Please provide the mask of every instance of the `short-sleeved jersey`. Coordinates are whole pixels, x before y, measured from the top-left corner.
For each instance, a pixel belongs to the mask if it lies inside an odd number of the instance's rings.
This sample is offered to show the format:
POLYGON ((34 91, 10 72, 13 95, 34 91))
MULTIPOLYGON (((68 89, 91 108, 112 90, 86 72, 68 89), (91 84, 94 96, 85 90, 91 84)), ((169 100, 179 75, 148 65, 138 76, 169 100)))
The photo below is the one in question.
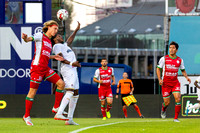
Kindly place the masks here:
POLYGON ((102 87, 106 89, 109 89, 111 85, 111 80, 113 75, 114 77, 114 69, 111 67, 107 67, 107 69, 105 70, 101 67, 99 68, 95 71, 94 79, 95 78, 99 79, 97 80, 101 80, 104 82, 100 84, 99 84, 98 88, 102 87))
MULTIPOLYGON (((69 62, 73 62, 77 61, 75 54, 71 48, 67 45, 67 43, 62 44, 60 43, 56 44, 53 46, 53 53, 57 54, 62 53, 64 59, 68 60, 69 62)), ((62 63, 61 65, 61 69, 64 67, 70 67, 70 68, 73 66, 66 64, 62 63)))
POLYGON ((157 66, 158 68, 162 68, 163 69, 162 78, 164 83, 169 83, 173 85, 172 83, 174 83, 178 81, 177 76, 178 76, 178 72, 179 68, 182 70, 184 70, 185 69, 183 61, 180 57, 177 56, 176 58, 172 58, 168 55, 167 55, 163 57, 159 60, 159 62, 157 66))
POLYGON ((131 91, 133 87, 133 83, 132 82, 130 79, 122 79, 120 80, 119 81, 119 82, 117 86, 117 88, 121 88, 121 94, 129 94, 131 91))
POLYGON ((34 71, 32 70, 37 70, 41 71, 46 70, 46 69, 48 66, 50 55, 52 48, 52 46, 50 38, 48 38, 48 36, 43 33, 37 33, 33 35, 33 41, 35 41, 35 51, 31 66, 31 70, 34 71))

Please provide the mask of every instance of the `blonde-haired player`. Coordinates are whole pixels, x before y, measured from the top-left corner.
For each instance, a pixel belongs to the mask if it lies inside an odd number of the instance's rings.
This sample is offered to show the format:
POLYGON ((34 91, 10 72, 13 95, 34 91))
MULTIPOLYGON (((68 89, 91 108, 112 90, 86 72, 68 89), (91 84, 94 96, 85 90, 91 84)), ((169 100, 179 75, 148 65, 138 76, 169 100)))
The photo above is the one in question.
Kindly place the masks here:
POLYGON ((46 80, 53 83, 57 85, 57 87, 55 95, 55 100, 54 109, 58 109, 59 106, 63 96, 63 91, 65 83, 63 81, 52 69, 48 67, 49 59, 53 59, 60 60, 60 61, 64 60, 62 56, 56 55, 50 55, 52 49, 51 38, 53 36, 58 32, 58 23, 55 21, 51 20, 44 23, 43 32, 44 33, 39 32, 30 37, 29 38, 26 34, 22 33, 22 38, 25 42, 34 41, 35 41, 35 51, 33 59, 31 64, 30 75, 30 88, 27 96, 25 102, 25 115, 23 116, 23 120, 25 121, 27 125, 32 126, 33 126, 33 123, 31 122, 30 113, 34 99, 40 83, 43 81, 41 80, 46 80))

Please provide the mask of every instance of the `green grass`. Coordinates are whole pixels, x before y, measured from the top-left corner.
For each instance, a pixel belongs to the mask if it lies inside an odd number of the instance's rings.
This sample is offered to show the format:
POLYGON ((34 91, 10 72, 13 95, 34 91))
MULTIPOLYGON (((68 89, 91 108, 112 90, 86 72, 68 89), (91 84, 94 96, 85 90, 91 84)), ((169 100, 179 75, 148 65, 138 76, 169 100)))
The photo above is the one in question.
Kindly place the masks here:
POLYGON ((143 119, 135 118, 122 119, 114 118, 108 119, 105 121, 103 121, 99 118, 75 118, 74 121, 80 124, 79 126, 69 125, 68 126, 64 125, 65 121, 57 121, 52 118, 32 118, 32 121, 35 125, 31 127, 26 125, 24 121, 20 118, 0 118, 0 133, 60 133, 64 132, 65 133, 77 130, 83 128, 98 125, 113 123, 115 123, 116 124, 110 125, 105 125, 103 126, 90 128, 80 132, 83 133, 195 133, 199 131, 200 131, 200 119, 178 119, 182 122, 178 123, 173 122, 173 118, 164 119, 152 118, 147 118, 143 119), (120 123, 116 123, 117 122, 122 122, 120 123))

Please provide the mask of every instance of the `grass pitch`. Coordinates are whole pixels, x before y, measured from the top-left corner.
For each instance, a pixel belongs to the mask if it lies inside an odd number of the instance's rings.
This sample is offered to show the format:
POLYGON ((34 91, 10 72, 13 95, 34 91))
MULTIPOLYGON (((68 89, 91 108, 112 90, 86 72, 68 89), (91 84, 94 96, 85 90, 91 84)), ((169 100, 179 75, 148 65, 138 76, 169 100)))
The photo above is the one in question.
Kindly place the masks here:
POLYGON ((123 133, 133 133, 131 132, 138 133, 195 133, 199 131, 200 131, 200 119, 178 119, 182 122, 178 123, 173 122, 173 118, 162 119, 154 118, 146 118, 142 119, 138 118, 132 118, 124 119, 114 118, 108 119, 105 121, 103 121, 99 118, 74 118, 74 121, 81 124, 77 126, 73 125, 64 125, 65 122, 63 121, 54 120, 53 118, 32 118, 32 121, 35 125, 31 127, 26 125, 22 118, 0 118, 0 133, 63 133, 61 132, 67 133, 71 132, 72 133, 123 133))

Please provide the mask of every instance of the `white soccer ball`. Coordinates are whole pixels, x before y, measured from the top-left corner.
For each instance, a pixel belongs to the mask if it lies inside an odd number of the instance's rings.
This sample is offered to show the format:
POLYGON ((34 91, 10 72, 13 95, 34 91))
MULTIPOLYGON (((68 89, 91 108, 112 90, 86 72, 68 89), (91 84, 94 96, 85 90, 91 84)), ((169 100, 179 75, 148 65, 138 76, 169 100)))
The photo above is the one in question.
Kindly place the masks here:
POLYGON ((57 14, 57 18, 58 20, 63 21, 67 19, 68 17, 68 11, 64 9, 59 9, 61 10, 58 10, 57 14))

